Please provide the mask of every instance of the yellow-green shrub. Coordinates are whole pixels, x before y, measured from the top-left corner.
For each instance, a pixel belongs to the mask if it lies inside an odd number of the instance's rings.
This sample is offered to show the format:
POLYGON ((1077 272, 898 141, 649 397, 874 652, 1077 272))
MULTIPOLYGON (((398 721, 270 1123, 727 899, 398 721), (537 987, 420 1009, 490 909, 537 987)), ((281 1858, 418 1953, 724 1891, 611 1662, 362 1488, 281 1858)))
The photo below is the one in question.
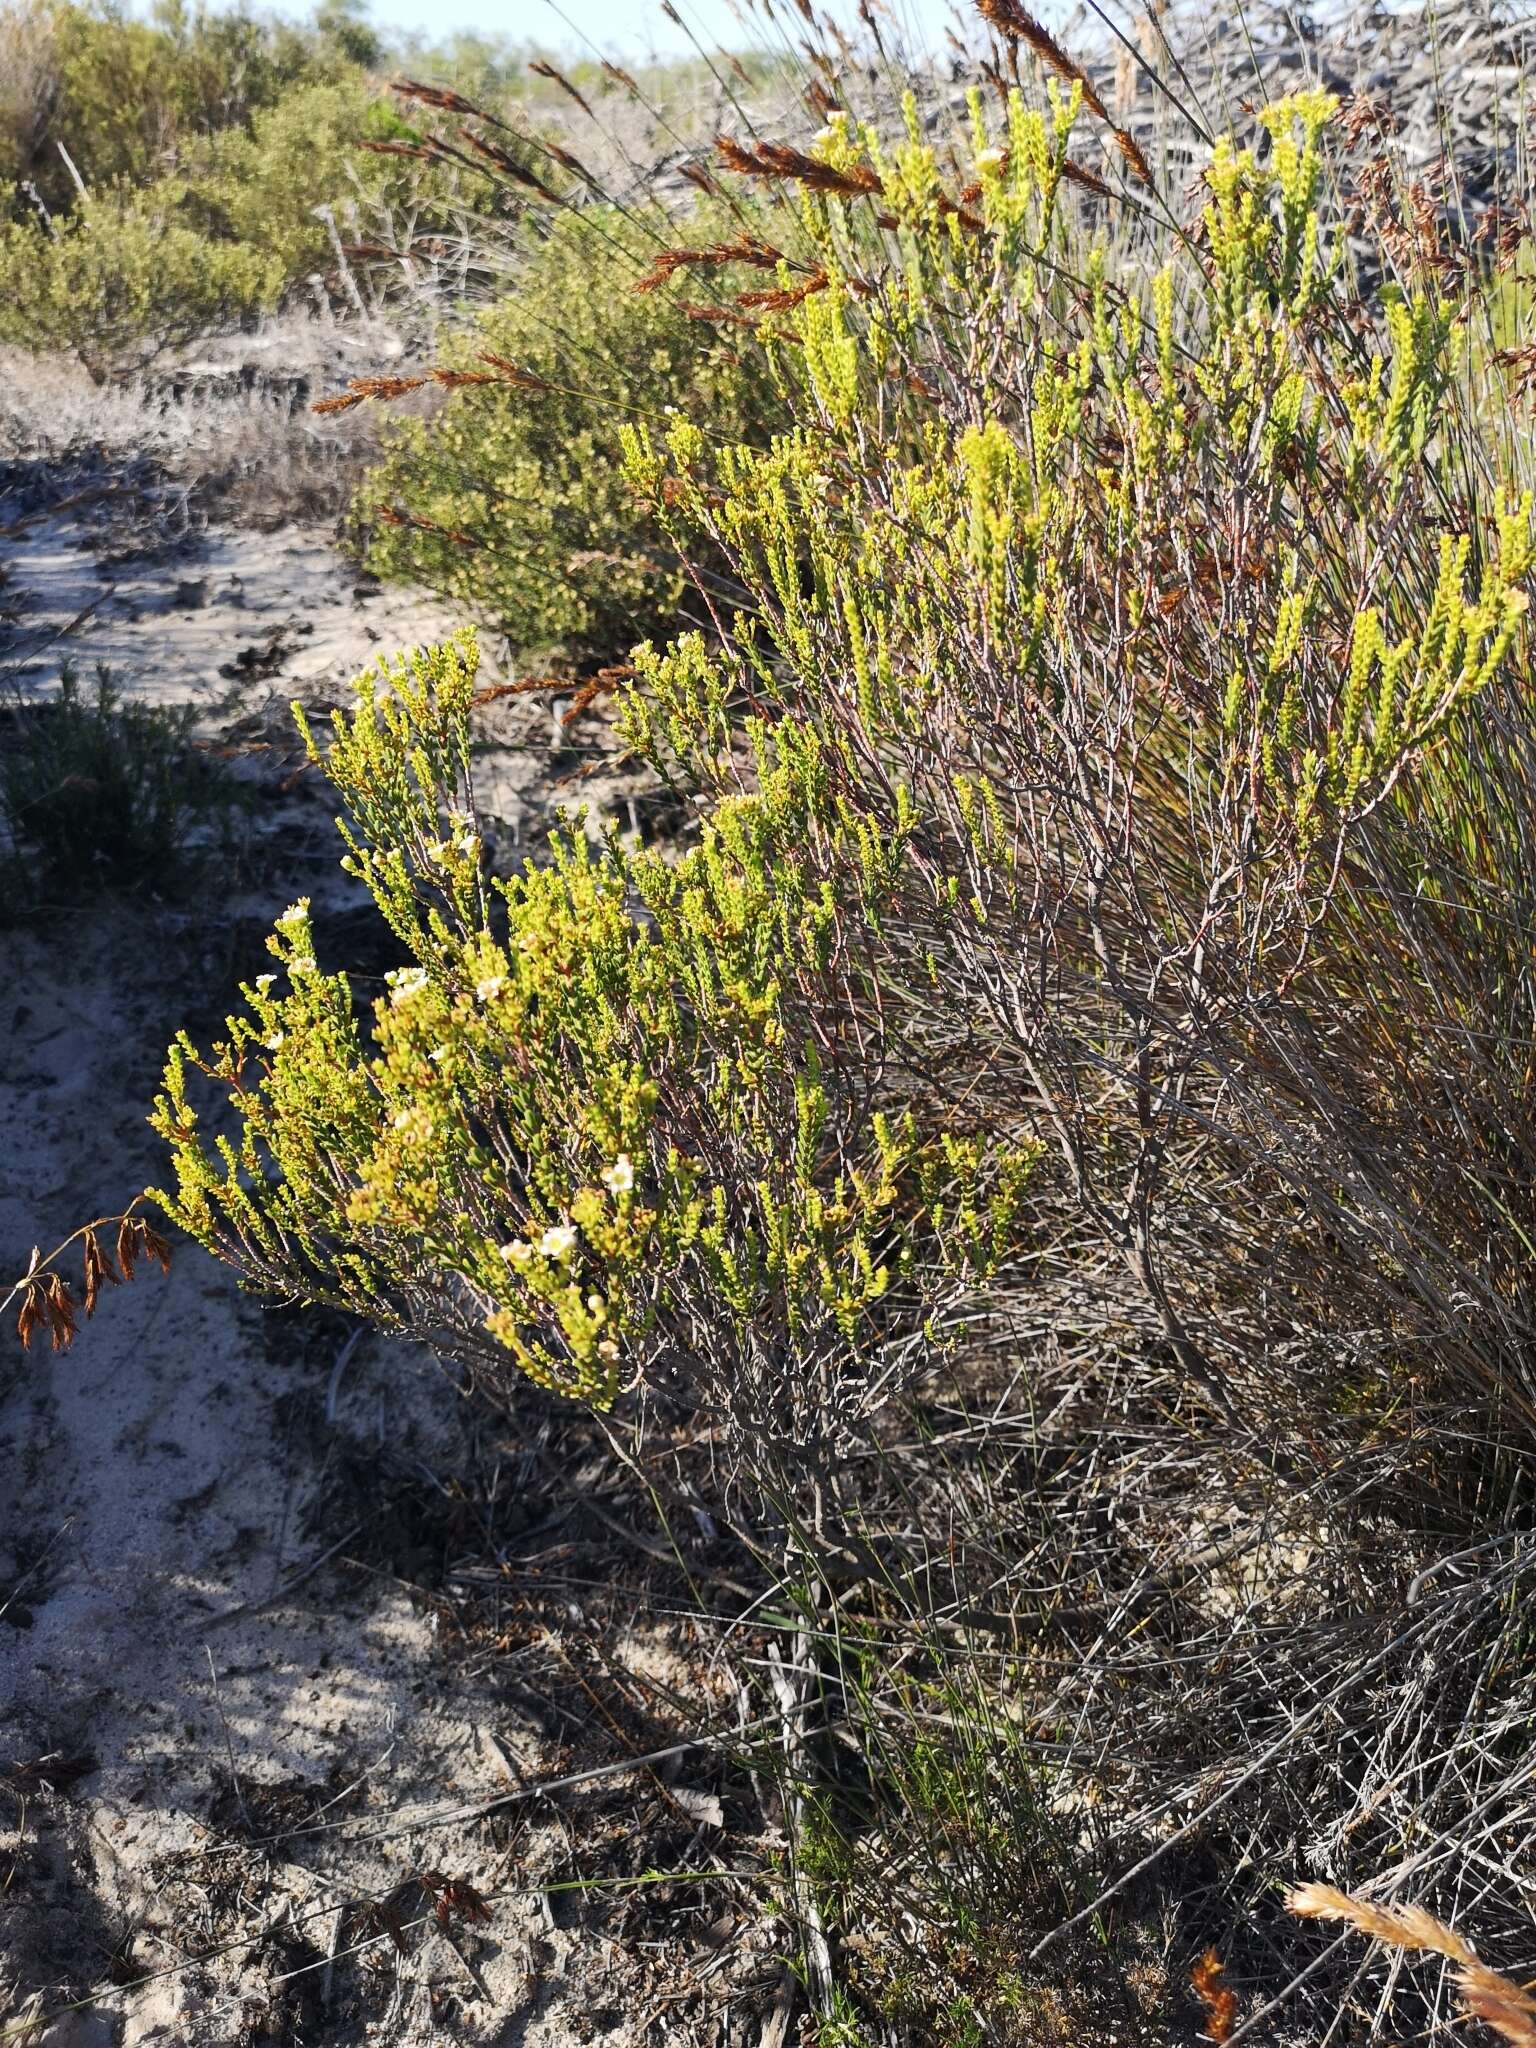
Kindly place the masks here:
MULTIPOLYGON (((977 1280, 1008 1250, 1024 1158, 1048 1144, 1057 1169, 1030 1188, 1083 1258, 1123 1273, 1157 1342, 1219 1403, 1230 1367, 1271 1345, 1243 1257, 1257 1236, 1291 1275, 1286 1310, 1330 1342, 1339 1288, 1381 1289, 1395 1355, 1430 1346, 1438 1295, 1467 1285, 1459 1245, 1491 1228, 1474 1156, 1455 1197, 1433 1286, 1390 1253, 1391 1185, 1334 1172, 1365 1115, 1389 1138, 1373 1080, 1343 1114, 1296 992, 1328 1018, 1352 943, 1339 903, 1394 820, 1414 818, 1439 751, 1519 657, 1533 552, 1531 500, 1457 459, 1459 327, 1438 273, 1382 296, 1367 339, 1335 294, 1321 187, 1335 103, 1310 92, 1265 113, 1271 158, 1216 144, 1199 256, 1180 241, 1111 278, 1062 201, 1076 98, 1034 113, 1015 94, 999 139, 975 100, 974 194, 956 203, 916 122, 897 145, 834 117, 800 205, 805 292, 784 294, 798 420, 759 444, 727 438, 669 355, 655 351, 664 400, 625 433, 625 465, 661 533, 727 567, 741 605, 724 630, 639 649, 622 731, 700 804, 704 842, 679 861, 558 846, 551 868, 510 886, 503 940, 468 825, 435 822, 462 791, 464 676, 447 655, 390 678, 398 707, 340 726, 332 763, 361 831, 355 858, 415 960, 406 1015, 386 1004, 368 1044, 339 985, 312 968, 306 916, 278 938, 292 993, 263 992, 209 1072, 234 1089, 245 1138, 210 1156, 189 1125, 184 1048, 159 1115, 182 1174, 172 1213, 263 1285, 342 1301, 494 1365, 498 1348, 550 1382, 606 1397, 584 1291, 558 1301, 497 1247, 574 1227, 591 1287, 636 1368, 747 1387, 736 1413, 826 1440, 932 1317, 925 1287, 963 1252, 977 1280), (636 1164, 661 1236, 610 1254, 600 1178, 620 1147, 636 1164), (1360 1237, 1326 1283, 1327 1246, 1274 1208, 1277 1184, 1353 1218, 1360 1237), (820 1301, 809 1346, 795 1336, 806 1302, 820 1301)), ((490 421, 467 395, 429 485, 458 526, 513 512, 449 493, 460 461, 492 471, 490 421)), ((542 457, 575 497, 533 391, 514 441, 533 489, 542 457)), ((576 353, 564 328, 535 364, 563 384, 576 353)), ((528 618, 541 602, 526 558, 509 590, 528 618)))
POLYGON ((365 1023, 342 976, 325 974, 307 900, 282 916, 271 944, 282 970, 244 989, 248 1008, 206 1059, 184 1038, 173 1051, 154 1123, 172 1147, 177 1189, 158 1197, 184 1228, 267 1288, 330 1302, 443 1345, 498 1388, 518 1369, 541 1385, 606 1406, 626 1381, 673 1387, 749 1434, 762 1451, 826 1456, 942 1339, 940 1323, 1009 1249, 1034 1148, 975 1133, 886 1062, 856 919, 861 868, 845 846, 842 884, 801 856, 807 835, 826 831, 817 752, 759 733, 758 791, 717 808, 696 849, 680 860, 560 837, 547 866, 494 885, 483 875, 469 773, 468 715, 476 667, 470 636, 362 678, 355 715, 337 714, 328 753, 309 743, 347 803, 348 866, 364 880, 409 958, 365 1023), (239 1128, 203 1140, 193 1082, 199 1072, 228 1094, 239 1128))

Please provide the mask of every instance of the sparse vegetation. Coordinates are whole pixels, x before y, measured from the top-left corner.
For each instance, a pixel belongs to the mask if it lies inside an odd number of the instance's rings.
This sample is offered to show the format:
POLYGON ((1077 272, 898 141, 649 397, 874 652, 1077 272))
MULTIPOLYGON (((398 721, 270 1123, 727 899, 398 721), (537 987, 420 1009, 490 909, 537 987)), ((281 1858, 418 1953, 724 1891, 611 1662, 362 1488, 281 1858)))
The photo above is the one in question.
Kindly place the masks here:
POLYGON ((56 694, 39 698, 15 693, 0 717, 0 822, 5 834, 5 916, 51 914, 105 895, 189 886, 216 856, 228 854, 240 799, 223 763, 194 746, 195 711, 188 707, 158 707, 123 698, 104 670, 86 691, 68 669, 56 694))

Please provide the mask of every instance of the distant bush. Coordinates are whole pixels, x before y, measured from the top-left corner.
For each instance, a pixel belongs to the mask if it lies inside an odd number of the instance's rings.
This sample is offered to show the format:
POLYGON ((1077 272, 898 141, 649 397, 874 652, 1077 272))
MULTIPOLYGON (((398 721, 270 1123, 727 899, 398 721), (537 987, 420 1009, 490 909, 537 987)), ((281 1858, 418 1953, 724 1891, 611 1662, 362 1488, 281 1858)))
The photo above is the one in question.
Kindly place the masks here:
POLYGON ((255 114, 302 81, 337 81, 352 68, 333 40, 321 33, 240 13, 162 5, 148 20, 69 0, 15 0, 0 12, 0 56, 4 117, 0 121, 0 187, 27 178, 53 212, 67 212, 76 199, 76 173, 91 192, 121 183, 149 183, 174 168, 186 148, 200 138, 247 126, 255 114))
POLYGON ((276 301, 283 281, 280 268, 256 249, 231 242, 214 242, 179 218, 187 193, 179 181, 167 181, 145 193, 122 191, 80 205, 48 231, 36 224, 0 226, 0 339, 39 353, 62 348, 75 353, 97 379, 139 366, 160 351, 226 321, 247 316, 276 301))
POLYGON ((71 905, 120 888, 171 890, 193 878, 209 854, 226 844, 237 811, 235 790, 224 766, 193 746, 195 709, 147 705, 122 698, 104 670, 88 693, 66 669, 57 694, 45 698, 15 697, 0 715, 0 818, 5 838, 0 867, 6 879, 5 908, 11 916, 40 902, 71 905))
MULTIPOLYGON (((536 391, 499 383, 455 390, 434 417, 397 422, 387 430, 386 457, 358 492, 357 515, 367 531, 368 564, 379 574, 420 581, 498 622, 518 647, 611 657, 669 623, 688 583, 682 557, 652 509, 641 504, 620 460, 620 426, 626 419, 678 415, 705 420, 724 437, 760 438, 783 416, 779 392, 760 354, 743 353, 688 317, 675 293, 637 294, 633 288, 656 244, 653 230, 608 207, 557 216, 548 236, 507 279, 502 297, 444 350, 447 369, 477 371, 487 353, 513 363, 548 386, 536 391)), ((705 215, 686 222, 684 231, 708 243, 738 223, 705 215)))
POLYGON ((297 281, 317 272, 331 277, 343 238, 369 234, 413 198, 461 192, 466 204, 485 203, 473 173, 442 175, 435 167, 358 147, 407 134, 394 107, 356 76, 339 83, 302 84, 240 126, 187 147, 178 168, 145 185, 121 183, 90 195, 45 223, 31 213, 0 226, 0 339, 39 353, 69 348, 100 378, 129 372, 164 348, 274 307, 297 281))

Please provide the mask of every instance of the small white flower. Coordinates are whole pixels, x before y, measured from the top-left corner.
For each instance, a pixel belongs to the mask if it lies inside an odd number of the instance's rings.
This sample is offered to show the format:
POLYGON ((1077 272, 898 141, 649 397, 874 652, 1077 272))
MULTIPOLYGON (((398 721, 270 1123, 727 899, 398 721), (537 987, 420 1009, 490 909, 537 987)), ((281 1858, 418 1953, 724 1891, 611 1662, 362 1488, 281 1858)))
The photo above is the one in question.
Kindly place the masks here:
POLYGON ((274 1052, 280 1049, 285 1041, 285 1034, 279 1030, 264 1041, 267 1048, 274 1052))
POLYGON ((514 1239, 501 1247, 501 1255, 508 1263, 519 1268, 525 1267, 533 1257, 533 1247, 524 1240, 514 1239))
POLYGON ((1001 168, 1007 161, 1007 149, 994 146, 980 152, 976 158, 976 166, 981 169, 1001 168))
POLYGON ((600 1177, 611 1193, 617 1195, 630 1192, 634 1185, 634 1172, 632 1162, 627 1153, 620 1153, 612 1164, 603 1170, 600 1177))
POLYGON ((608 1338, 600 1341, 596 1348, 599 1356, 610 1362, 617 1360, 619 1353, 619 1348, 617 1343, 614 1339, 608 1338))
POLYGON ((505 988, 505 979, 497 974, 478 981, 475 992, 478 1000, 484 1004, 492 1003, 500 997, 505 988))
POLYGON ((606 1319, 606 1304, 602 1296, 594 1292, 588 1295, 586 1305, 589 1313, 600 1323, 606 1319))
POLYGON ((309 954, 295 956, 288 962, 290 974, 300 974, 316 972, 317 964, 314 956, 309 954))
POLYGON ((272 973, 264 973, 257 976, 254 984, 257 990, 264 994, 275 984, 276 976, 272 973))
POLYGON ((277 925, 281 928, 300 925, 307 921, 310 913, 310 898, 302 897, 286 909, 276 921, 277 925))
POLYGON ((430 1113, 421 1105, 409 1105, 395 1113, 391 1120, 393 1128, 408 1140, 423 1139, 431 1135, 432 1125, 430 1113))
POLYGON ((430 1061, 441 1064, 448 1059, 450 1055, 449 1048, 445 1046, 440 1046, 433 1049, 429 1054, 430 1061))
POLYGON ((561 1260, 569 1258, 575 1246, 576 1232, 571 1225, 558 1225, 546 1228, 540 1240, 539 1249, 545 1256, 561 1260))
POLYGON ((397 1006, 409 1001, 424 991, 429 983, 429 976, 423 968, 397 970, 387 977, 391 985, 391 1002, 397 1006))

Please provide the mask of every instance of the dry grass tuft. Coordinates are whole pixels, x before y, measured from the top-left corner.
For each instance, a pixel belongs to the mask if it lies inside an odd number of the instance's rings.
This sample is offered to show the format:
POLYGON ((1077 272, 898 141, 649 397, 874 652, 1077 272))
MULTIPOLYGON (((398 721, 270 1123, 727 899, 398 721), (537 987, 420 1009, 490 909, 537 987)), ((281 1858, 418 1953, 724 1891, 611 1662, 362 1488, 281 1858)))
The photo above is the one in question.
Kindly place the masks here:
POLYGON ((1419 1905, 1378 1905, 1325 1884, 1307 1883, 1289 1892, 1286 1902, 1292 1912, 1304 1917, 1339 1921, 1381 1943, 1406 1951, 1440 1954, 1455 1964, 1454 1984, 1469 2012, 1516 2048, 1536 2048, 1536 2000, 1528 1990, 1481 1962, 1473 1949, 1456 1930, 1419 1905))

